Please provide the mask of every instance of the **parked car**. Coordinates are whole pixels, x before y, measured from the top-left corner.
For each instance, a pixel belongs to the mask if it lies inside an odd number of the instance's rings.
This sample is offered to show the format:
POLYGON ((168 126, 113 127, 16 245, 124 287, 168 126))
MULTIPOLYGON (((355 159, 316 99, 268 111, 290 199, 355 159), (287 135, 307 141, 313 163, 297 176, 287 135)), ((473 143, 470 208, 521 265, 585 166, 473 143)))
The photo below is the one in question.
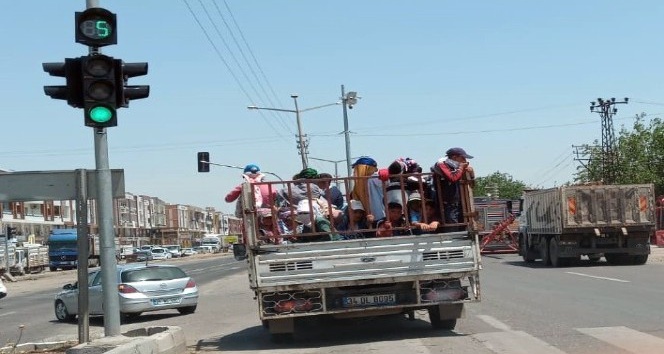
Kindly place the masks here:
POLYGON ((160 247, 153 247, 151 251, 153 259, 155 260, 162 259, 168 259, 172 258, 172 254, 170 253, 168 249, 160 247))
POLYGON ((194 247, 193 250, 197 252, 199 254, 208 253, 208 248, 200 246, 196 247, 194 247))
POLYGON ((126 257, 127 262, 143 262, 150 261, 154 259, 150 250, 135 250, 133 254, 126 257))
POLYGON ((7 295, 7 289, 5 285, 3 284, 2 279, 1 277, 0 280, 0 299, 6 297, 7 295))
MULTIPOLYGON (((170 265, 146 265, 136 263, 124 265, 118 265, 117 270, 120 310, 123 320, 138 317, 141 313, 169 309, 177 309, 182 315, 194 313, 198 304, 199 291, 194 279, 190 277, 179 267, 170 265)), ((78 307, 78 295, 79 287, 77 283, 63 285, 63 290, 55 296, 54 306, 56 319, 62 322, 73 321, 77 315, 78 307)), ((90 315, 103 315, 102 275, 99 268, 89 273, 89 307, 90 315)))
POLYGON ((192 248, 183 248, 182 251, 182 256, 189 256, 198 254, 199 253, 192 248))
POLYGON ((171 253, 171 256, 175 258, 183 256, 182 255, 181 250, 181 246, 177 245, 166 245, 162 247, 165 248, 171 253))

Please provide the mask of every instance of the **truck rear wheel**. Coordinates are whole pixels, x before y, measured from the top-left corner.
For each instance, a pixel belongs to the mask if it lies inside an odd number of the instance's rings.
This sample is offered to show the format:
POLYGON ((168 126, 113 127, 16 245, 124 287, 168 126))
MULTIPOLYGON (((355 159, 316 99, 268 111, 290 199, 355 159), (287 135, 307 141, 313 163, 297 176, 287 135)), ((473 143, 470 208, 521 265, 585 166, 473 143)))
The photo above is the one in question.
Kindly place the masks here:
POLYGON ((551 257, 550 259, 548 240, 545 236, 541 236, 540 239, 539 249, 540 251, 540 258, 541 258, 544 265, 547 266, 551 265, 551 257))
POLYGON ((605 258, 608 263, 614 265, 622 265, 627 264, 630 260, 628 255, 626 254, 609 253, 604 255, 605 258))
POLYGON ((433 306, 429 307, 428 311, 430 322, 433 328, 437 330, 453 330, 456 326, 457 320, 456 318, 452 319, 448 319, 442 320, 440 317, 440 306, 433 306))
POLYGON ((636 265, 642 265, 646 263, 648 259, 648 255, 647 254, 645 255, 637 255, 631 256, 631 264, 636 265))
POLYGON ((526 263, 531 263, 535 261, 537 257, 536 256, 536 252, 532 250, 526 242, 525 237, 524 235, 520 235, 519 238, 519 249, 523 259, 526 263))
POLYGON ((566 265, 566 259, 560 257, 559 254, 559 247, 557 239, 553 236, 549 241, 549 254, 550 262, 553 267, 561 267, 565 265, 566 265))

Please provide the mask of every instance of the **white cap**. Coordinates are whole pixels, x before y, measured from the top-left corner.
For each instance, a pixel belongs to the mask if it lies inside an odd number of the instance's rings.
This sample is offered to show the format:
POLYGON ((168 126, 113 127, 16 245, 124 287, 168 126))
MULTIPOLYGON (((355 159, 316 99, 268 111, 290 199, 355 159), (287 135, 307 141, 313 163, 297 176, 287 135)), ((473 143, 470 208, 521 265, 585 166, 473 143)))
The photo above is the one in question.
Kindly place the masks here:
POLYGON ((361 210, 365 211, 365 210, 360 200, 350 200, 350 201, 349 205, 351 210, 361 210))

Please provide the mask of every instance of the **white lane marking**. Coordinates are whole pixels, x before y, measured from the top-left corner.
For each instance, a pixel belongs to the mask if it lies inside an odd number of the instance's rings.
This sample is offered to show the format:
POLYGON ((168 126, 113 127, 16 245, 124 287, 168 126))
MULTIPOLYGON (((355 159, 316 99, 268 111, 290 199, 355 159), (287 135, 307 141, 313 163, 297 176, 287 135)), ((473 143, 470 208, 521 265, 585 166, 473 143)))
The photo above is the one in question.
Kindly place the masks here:
POLYGON ((514 354, 530 354, 534 353, 541 354, 566 354, 563 351, 523 331, 504 331, 500 332, 494 332, 475 334, 471 336, 481 342, 487 348, 495 353, 514 354))
POLYGON ((477 317, 494 328, 505 331, 511 331, 511 327, 508 325, 502 322, 491 316, 485 315, 477 315, 477 317))
POLYGON ((628 283, 631 281, 619 279, 615 278, 603 277, 599 276, 595 276, 587 274, 574 272, 567 272, 565 273, 575 275, 587 277, 604 280, 614 281, 619 282, 628 283))
POLYGON ((230 263, 229 264, 225 264, 212 266, 203 268, 196 268, 188 270, 188 272, 206 272, 210 270, 216 269, 218 268, 222 270, 225 268, 230 266, 229 270, 230 269, 238 269, 241 267, 234 264, 230 263))
POLYGON ((637 354, 659 354, 664 352, 664 339, 655 336, 622 326, 615 327, 580 328, 575 329, 580 332, 628 351, 637 354))
POLYGON ((12 312, 8 312, 6 313, 0 314, 0 317, 13 314, 17 313, 14 311, 10 311, 12 312))

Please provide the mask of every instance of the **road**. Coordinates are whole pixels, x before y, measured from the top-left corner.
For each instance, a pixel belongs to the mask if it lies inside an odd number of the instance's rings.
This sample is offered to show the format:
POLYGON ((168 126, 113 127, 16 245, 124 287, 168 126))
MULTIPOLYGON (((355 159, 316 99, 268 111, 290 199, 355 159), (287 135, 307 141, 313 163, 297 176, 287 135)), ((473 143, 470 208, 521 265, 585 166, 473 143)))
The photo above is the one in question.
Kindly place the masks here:
MULTIPOLYGON (((537 265, 525 265, 517 255, 485 255, 483 259, 482 284, 483 298, 481 303, 468 305, 466 317, 460 321, 455 331, 435 331, 430 327, 425 312, 417 313, 413 322, 402 316, 348 320, 309 320, 298 323, 295 342, 285 344, 273 344, 258 320, 255 301, 248 285, 245 264, 227 256, 185 261, 179 264, 195 278, 201 289, 200 305, 195 315, 180 316, 174 311, 142 315, 137 322, 122 326, 122 330, 155 325, 176 325, 182 327, 191 350, 231 353, 339 353, 343 352, 364 353, 489 353, 590 354, 662 353, 664 346, 664 263, 654 263, 641 266, 609 266, 604 261, 596 264, 584 263, 566 268, 547 268, 537 265)), ((38 279, 25 296, 31 301, 7 298, 0 302, 0 339, 5 342, 22 318, 26 319, 26 338, 76 338, 76 325, 55 323, 52 308, 53 294, 61 284, 58 279, 38 279), (37 283, 49 282, 53 283, 46 289, 37 283)), ((102 321, 92 320, 91 331, 99 335, 104 331, 102 321)))
MULTIPOLYGON (((0 346, 17 341, 20 334, 19 326, 24 326, 20 342, 42 342, 66 340, 75 340, 79 337, 77 324, 61 323, 55 319, 54 310, 54 295, 61 289, 64 284, 76 282, 76 270, 70 271, 47 272, 33 279, 6 284, 10 295, 0 302, 0 346)), ((218 290, 214 286, 208 286, 230 274, 244 272, 243 264, 240 264, 227 254, 219 254, 196 257, 170 260, 161 262, 179 265, 196 280, 201 292, 201 297, 198 312, 205 311, 206 298, 215 298, 212 294, 218 290)), ((137 321, 122 326, 122 332, 132 328, 148 326, 154 323, 185 326, 188 321, 196 321, 197 314, 181 316, 174 310, 150 313, 142 315, 137 321)), ((90 335, 92 339, 102 337, 104 329, 102 318, 92 318, 90 322, 90 335)))

